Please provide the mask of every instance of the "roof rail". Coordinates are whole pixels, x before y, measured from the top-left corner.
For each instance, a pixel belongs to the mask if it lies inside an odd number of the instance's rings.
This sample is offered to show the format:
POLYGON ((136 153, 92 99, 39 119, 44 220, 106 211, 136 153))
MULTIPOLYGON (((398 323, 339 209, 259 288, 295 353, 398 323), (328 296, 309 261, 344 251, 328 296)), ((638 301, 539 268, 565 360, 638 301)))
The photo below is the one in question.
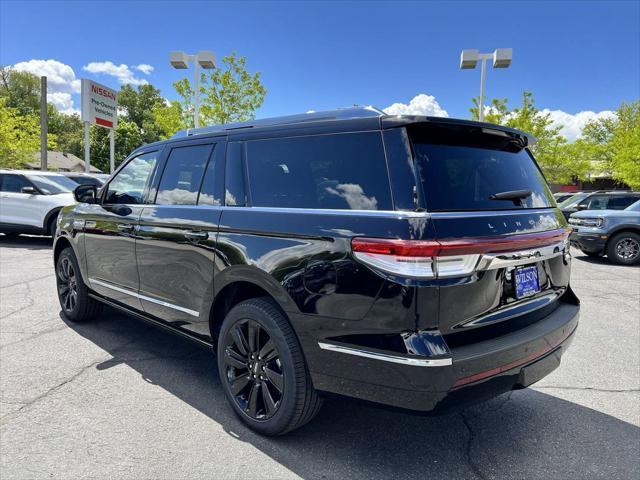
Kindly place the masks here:
POLYGON ((316 112, 312 111, 308 113, 276 117, 240 122, 189 129, 179 131, 170 138, 179 138, 197 135, 224 132, 234 130, 270 126, 300 124, 298 123, 328 120, 338 120, 375 117, 380 117, 386 115, 383 111, 372 106, 367 106, 363 107, 354 107, 325 111, 316 112))

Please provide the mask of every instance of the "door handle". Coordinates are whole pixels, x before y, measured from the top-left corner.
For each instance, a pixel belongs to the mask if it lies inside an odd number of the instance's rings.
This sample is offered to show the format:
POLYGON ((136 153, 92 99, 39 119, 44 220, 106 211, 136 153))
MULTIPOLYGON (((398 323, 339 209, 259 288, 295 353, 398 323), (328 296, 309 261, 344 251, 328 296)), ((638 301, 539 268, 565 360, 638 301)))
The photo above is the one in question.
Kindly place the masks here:
POLYGON ((184 235, 187 239, 194 240, 205 240, 209 238, 209 233, 206 231, 189 231, 184 234, 184 235))
POLYGON ((134 229, 134 225, 130 224, 118 224, 117 226, 118 230, 126 232, 129 232, 133 230, 134 229))

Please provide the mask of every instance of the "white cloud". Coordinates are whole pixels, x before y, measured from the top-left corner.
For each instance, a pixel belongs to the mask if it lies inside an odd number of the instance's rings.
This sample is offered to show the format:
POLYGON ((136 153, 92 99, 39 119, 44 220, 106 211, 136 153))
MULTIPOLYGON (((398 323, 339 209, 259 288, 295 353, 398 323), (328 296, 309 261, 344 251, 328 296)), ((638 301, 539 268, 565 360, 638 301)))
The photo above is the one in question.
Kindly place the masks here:
POLYGON ((152 65, 146 64, 140 64, 134 67, 134 68, 142 72, 147 75, 151 74, 153 72, 154 68, 152 65))
POLYGON ((395 103, 384 109, 385 113, 392 115, 422 115, 429 116, 448 117, 448 113, 440 105, 436 100, 434 96, 421 93, 410 100, 409 104, 399 103, 395 103))
POLYGON ((73 68, 63 63, 53 59, 43 60, 37 59, 33 59, 28 61, 16 63, 13 68, 18 71, 28 72, 38 76, 47 76, 47 101, 55 106, 62 114, 71 114, 80 112, 74 106, 72 95, 80 92, 80 79, 77 79, 73 68))
POLYGON ((137 78, 128 66, 124 64, 117 65, 110 61, 103 62, 92 62, 82 67, 84 70, 94 74, 103 74, 112 76, 117 78, 120 84, 143 85, 148 83, 147 80, 141 78, 137 78))
POLYGON ((559 110, 542 109, 541 113, 545 114, 549 113, 553 123, 551 124, 555 127, 562 127, 560 134, 566 137, 569 142, 573 142, 580 137, 582 129, 588 121, 615 117, 615 112, 607 110, 598 112, 588 111, 582 111, 575 114, 572 114, 559 110))
POLYGON ((47 60, 33 59, 28 61, 16 63, 13 68, 18 71, 26 71, 38 76, 47 76, 47 80, 48 92, 80 93, 80 80, 76 78, 75 73, 72 67, 56 60, 50 59, 47 60))

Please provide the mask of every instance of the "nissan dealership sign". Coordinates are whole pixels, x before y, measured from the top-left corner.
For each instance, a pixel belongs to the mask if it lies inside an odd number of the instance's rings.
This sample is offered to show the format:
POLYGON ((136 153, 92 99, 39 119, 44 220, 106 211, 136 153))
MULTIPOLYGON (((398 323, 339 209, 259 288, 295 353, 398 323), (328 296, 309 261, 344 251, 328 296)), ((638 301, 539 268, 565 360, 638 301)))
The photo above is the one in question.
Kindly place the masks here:
POLYGON ((108 128, 113 130, 117 125, 117 92, 105 86, 87 79, 82 79, 81 84, 82 121, 108 128))

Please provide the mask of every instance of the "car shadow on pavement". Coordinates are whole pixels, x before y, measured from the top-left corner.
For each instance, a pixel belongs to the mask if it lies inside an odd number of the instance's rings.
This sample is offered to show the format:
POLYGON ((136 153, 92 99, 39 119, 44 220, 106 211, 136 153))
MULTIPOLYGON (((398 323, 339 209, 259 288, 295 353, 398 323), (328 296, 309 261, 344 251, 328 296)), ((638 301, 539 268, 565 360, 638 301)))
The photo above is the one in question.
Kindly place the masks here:
POLYGON ((15 248, 33 250, 38 250, 51 249, 53 241, 51 237, 41 236, 27 236, 23 235, 16 237, 8 237, 0 233, 0 248, 15 248))
POLYGON ((64 320, 70 328, 110 354, 112 358, 97 365, 98 372, 123 363, 138 372, 145 381, 161 387, 222 426, 227 433, 244 442, 248 442, 302 478, 630 478, 639 467, 637 454, 640 443, 640 428, 597 411, 533 390, 515 391, 455 414, 429 417, 379 408, 354 400, 338 397, 328 397, 318 417, 306 426, 283 437, 273 438, 262 437, 245 428, 227 405, 218 377, 215 359, 210 351, 193 343, 107 308, 99 319, 87 324, 74 324, 64 320))

